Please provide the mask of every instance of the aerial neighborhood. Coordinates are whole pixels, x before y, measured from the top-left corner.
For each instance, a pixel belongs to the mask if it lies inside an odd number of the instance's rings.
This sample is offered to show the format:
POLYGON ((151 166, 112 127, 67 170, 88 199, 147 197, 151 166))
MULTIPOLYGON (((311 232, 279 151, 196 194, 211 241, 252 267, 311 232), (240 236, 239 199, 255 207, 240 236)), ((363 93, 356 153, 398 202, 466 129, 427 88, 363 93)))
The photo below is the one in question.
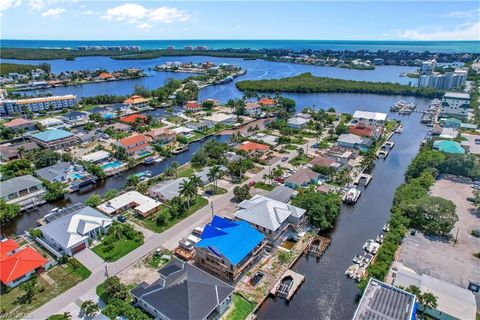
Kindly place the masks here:
MULTIPOLYGON (((480 297, 480 191, 480 140, 478 102, 479 70, 471 69, 478 61, 452 71, 438 67, 435 60, 410 59, 407 64, 419 69, 406 77, 418 78, 419 83, 398 94, 388 91, 380 101, 368 102, 379 94, 359 85, 360 91, 339 90, 350 102, 337 101, 320 106, 299 97, 314 92, 301 86, 293 91, 282 88, 281 80, 241 80, 249 71, 250 55, 239 61, 239 65, 223 62, 220 57, 179 57, 180 61, 165 61, 148 68, 134 68, 58 71, 47 63, 2 74, 0 109, 0 220, 2 227, 0 246, 0 278, 2 289, 0 317, 27 314, 38 319, 102 319, 293 319, 281 314, 286 309, 273 309, 281 300, 282 306, 292 306, 316 292, 336 294, 340 289, 320 287, 323 282, 336 281, 348 301, 357 301, 346 309, 356 319, 432 319, 479 320, 480 297), (167 80, 157 90, 137 85, 129 95, 38 94, 36 90, 60 89, 78 93, 74 87, 119 84, 150 77, 154 74, 181 75, 167 80), (234 97, 201 94, 207 90, 219 90, 224 86, 237 93, 234 97), (258 92, 244 89, 243 85, 258 86, 258 92), (368 96, 356 101, 354 95, 368 96)), ((261 63, 302 64, 297 68, 337 67, 359 72, 376 72, 377 67, 387 67, 383 58, 329 56, 292 52, 287 55, 265 56, 261 63)), ((82 47, 74 52, 143 52, 129 47, 82 47)), ((195 47, 183 51, 209 52, 209 48, 195 47)), ((299 310, 298 319, 311 318, 299 310)), ((306 81, 323 81, 307 75, 306 81)))

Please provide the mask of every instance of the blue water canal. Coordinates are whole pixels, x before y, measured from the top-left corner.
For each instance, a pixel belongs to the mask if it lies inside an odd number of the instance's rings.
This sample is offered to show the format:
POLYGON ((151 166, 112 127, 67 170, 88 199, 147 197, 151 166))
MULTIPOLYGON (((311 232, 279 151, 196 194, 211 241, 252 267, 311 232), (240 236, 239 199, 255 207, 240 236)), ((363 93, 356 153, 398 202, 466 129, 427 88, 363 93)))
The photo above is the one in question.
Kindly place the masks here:
MULTIPOLYGON (((344 274, 354 256, 368 238, 375 238, 388 218, 395 189, 402 183, 406 168, 417 152, 420 143, 428 129, 419 123, 420 115, 415 113, 410 116, 388 115, 391 117, 401 119, 404 125, 404 133, 393 137, 396 146, 386 159, 378 161, 373 173, 374 178, 355 206, 342 208, 341 214, 334 229, 329 235, 333 241, 321 260, 301 258, 293 268, 307 277, 305 282, 289 304, 281 300, 267 300, 258 313, 258 319, 351 319, 356 306, 359 291, 353 281, 346 278, 344 274)), ((247 74, 239 79, 263 79, 289 76, 304 72, 311 72, 316 75, 370 81, 389 81, 407 83, 409 79, 399 77, 400 73, 414 70, 408 67, 380 67, 373 71, 364 71, 268 62, 260 60, 248 61, 237 59, 211 58, 198 57, 158 59, 143 61, 118 61, 101 57, 81 58, 74 61, 50 61, 54 72, 76 69, 92 69, 101 67, 110 70, 129 67, 152 67, 168 60, 225 62, 240 65, 248 70, 247 74)), ((299 110, 306 106, 311 106, 325 108, 332 107, 341 112, 353 113, 356 109, 387 112, 392 104, 401 99, 416 102, 419 109, 426 108, 429 101, 425 99, 397 96, 388 96, 365 94, 287 94, 288 97, 295 99, 299 110)), ((150 77, 137 80, 54 89, 54 94, 72 93, 81 96, 93 95, 102 93, 121 94, 130 94, 135 84, 141 84, 151 88, 161 86, 168 76, 152 72, 150 77)), ((214 98, 224 102, 231 98, 243 96, 232 83, 224 85, 208 87, 200 90, 200 99, 214 98)), ((45 205, 37 212, 22 216, 3 228, 7 233, 19 233, 35 225, 35 221, 54 206, 45 205)), ((193 153, 202 145, 202 141, 191 144, 188 151, 168 160, 148 167, 154 174, 162 173, 174 161, 184 164, 189 161, 193 153)), ((148 169, 141 165, 120 176, 110 178, 96 186, 95 193, 102 194, 112 188, 122 188, 128 175, 148 169)), ((60 206, 83 201, 93 193, 89 192, 84 194, 71 194, 68 199, 56 204, 60 206)), ((210 139, 229 139, 223 136, 210 139)))

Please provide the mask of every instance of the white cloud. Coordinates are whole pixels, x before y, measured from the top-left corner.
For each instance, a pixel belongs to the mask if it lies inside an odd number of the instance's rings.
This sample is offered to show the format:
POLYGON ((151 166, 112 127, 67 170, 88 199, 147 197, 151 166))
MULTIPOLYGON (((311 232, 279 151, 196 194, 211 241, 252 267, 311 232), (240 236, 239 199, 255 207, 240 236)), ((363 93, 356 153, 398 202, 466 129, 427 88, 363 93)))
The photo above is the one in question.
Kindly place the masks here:
POLYGON ((468 18, 474 18, 478 19, 480 14, 480 8, 478 8, 476 9, 464 11, 456 11, 450 12, 445 15, 446 17, 455 18, 463 18, 461 19, 468 18))
POLYGON ((97 15, 100 13, 91 10, 87 10, 82 13, 85 15, 90 15, 88 16, 97 15))
POLYGON ((45 17, 60 17, 62 13, 64 13, 66 10, 62 8, 52 8, 54 9, 50 9, 42 13, 42 16, 45 17))
POLYGON ((467 23, 460 25, 453 30, 445 30, 435 29, 437 30, 414 29, 400 30, 395 32, 398 37, 402 39, 417 40, 480 40, 480 22, 475 22, 473 23, 467 23))
POLYGON ((153 27, 153 23, 170 23, 179 21, 182 22, 190 20, 190 15, 184 11, 171 7, 146 8, 142 5, 131 3, 125 3, 125 4, 112 8, 108 9, 102 17, 104 20, 111 21, 124 21, 131 24, 135 24, 139 28, 143 30, 149 30, 153 27))
POLYGON ((22 1, 18 0, 0 0, 0 17, 3 13, 5 10, 16 7, 20 5, 22 1))

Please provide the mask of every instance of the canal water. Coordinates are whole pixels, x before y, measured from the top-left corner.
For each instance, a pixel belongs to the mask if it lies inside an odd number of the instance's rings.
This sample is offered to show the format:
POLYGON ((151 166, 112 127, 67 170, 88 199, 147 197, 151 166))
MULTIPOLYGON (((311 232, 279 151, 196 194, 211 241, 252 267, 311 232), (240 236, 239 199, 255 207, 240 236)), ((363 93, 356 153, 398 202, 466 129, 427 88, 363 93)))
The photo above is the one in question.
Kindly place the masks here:
MULTIPOLYGON (((353 257, 359 252, 367 239, 375 239, 390 215, 390 210, 395 190, 404 180, 404 173, 408 165, 416 154, 421 141, 425 136, 427 128, 419 123, 421 115, 415 113, 410 116, 400 117, 404 126, 403 134, 393 136, 392 140, 395 144, 394 149, 385 160, 381 159, 377 161, 373 174, 373 179, 363 193, 358 202, 353 206, 343 206, 338 220, 334 229, 330 235, 332 241, 330 246, 320 259, 301 257, 292 269, 306 276, 305 282, 290 302, 280 299, 268 299, 258 312, 258 319, 312 319, 335 320, 351 319, 356 308, 360 293, 355 282, 344 275, 345 271, 352 263, 353 257)), ((378 110, 382 109, 376 102, 387 101, 392 97, 377 97, 381 100, 366 97, 360 98, 357 102, 367 106, 366 110, 378 110)), ((428 101, 420 99, 411 99, 416 102, 419 108, 423 108, 428 105, 428 101)), ((342 103, 342 107, 333 105, 340 111, 347 111, 342 103)), ((383 111, 387 110, 384 104, 383 111)))
POLYGON ((404 84, 416 84, 416 79, 400 77, 400 73, 416 71, 416 67, 400 66, 377 66, 375 70, 359 70, 276 62, 261 60, 245 60, 237 58, 227 58, 192 56, 190 57, 164 57, 148 60, 115 60, 108 57, 84 57, 78 58, 73 61, 57 60, 48 60, 44 61, 4 59, 4 62, 31 64, 49 63, 54 73, 64 72, 70 70, 93 70, 102 68, 111 71, 127 68, 142 68, 149 76, 137 79, 87 84, 75 86, 62 87, 39 90, 20 91, 29 95, 50 93, 56 95, 73 94, 82 97, 106 94, 117 95, 127 95, 132 93, 135 86, 139 85, 152 89, 163 86, 168 79, 183 79, 191 75, 186 73, 158 72, 152 70, 155 66, 163 64, 168 61, 195 62, 195 63, 209 61, 218 64, 225 63, 237 65, 247 70, 246 74, 236 78, 230 84, 210 86, 201 90, 199 99, 216 98, 225 103, 228 99, 241 97, 242 93, 235 88, 236 81, 246 80, 267 79, 293 76, 305 72, 311 72, 313 75, 352 80, 361 80, 379 82, 398 82, 404 84))

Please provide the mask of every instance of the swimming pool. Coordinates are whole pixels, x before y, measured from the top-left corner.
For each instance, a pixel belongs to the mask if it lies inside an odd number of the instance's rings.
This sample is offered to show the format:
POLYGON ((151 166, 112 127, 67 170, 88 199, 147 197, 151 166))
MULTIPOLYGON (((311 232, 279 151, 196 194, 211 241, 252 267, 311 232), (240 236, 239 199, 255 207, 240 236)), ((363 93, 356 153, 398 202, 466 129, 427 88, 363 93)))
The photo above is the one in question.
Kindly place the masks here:
POLYGON ((139 152, 138 157, 145 157, 152 154, 152 152, 150 151, 145 151, 140 153, 139 152))
POLYGON ((110 170, 118 168, 123 164, 119 161, 111 161, 113 162, 108 162, 101 165, 100 167, 104 170, 110 170))
POLYGON ((82 175, 76 172, 72 172, 70 176, 72 180, 80 179, 82 176, 82 175))

